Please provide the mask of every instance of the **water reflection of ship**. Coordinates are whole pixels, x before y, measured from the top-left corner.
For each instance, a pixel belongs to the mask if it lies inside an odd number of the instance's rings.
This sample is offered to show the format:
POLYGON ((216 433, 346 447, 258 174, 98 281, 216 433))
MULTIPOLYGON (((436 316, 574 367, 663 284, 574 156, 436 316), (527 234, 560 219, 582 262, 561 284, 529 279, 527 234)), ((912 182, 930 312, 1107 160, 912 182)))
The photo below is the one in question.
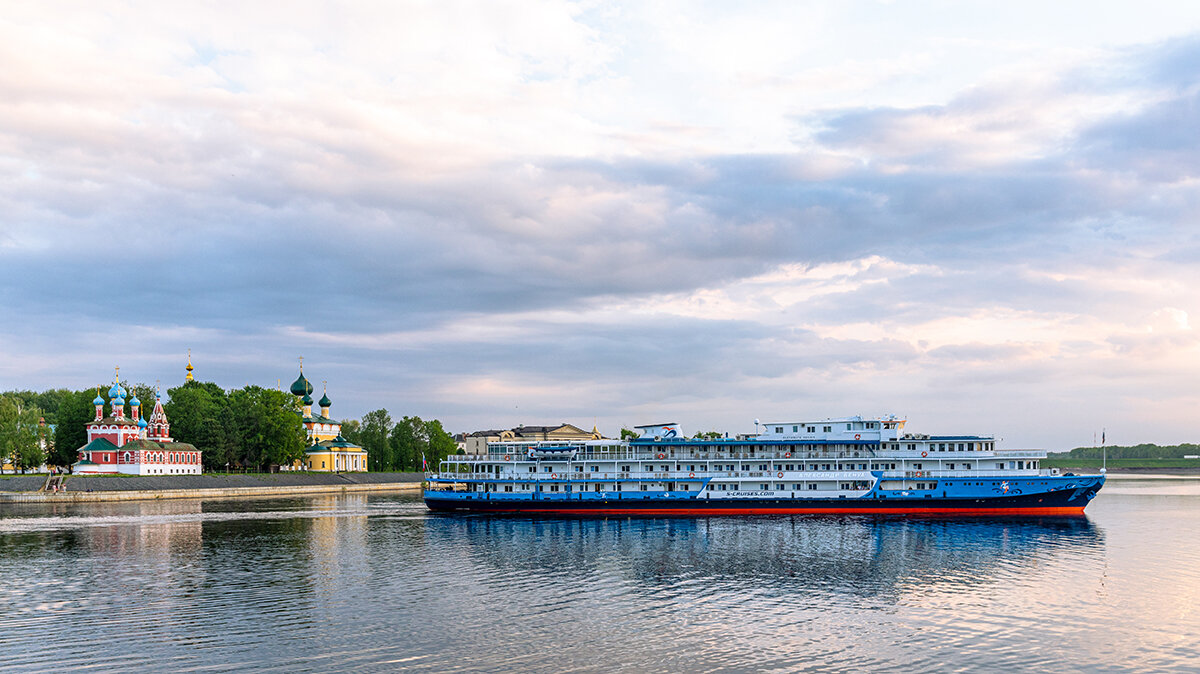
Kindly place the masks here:
POLYGON ((932 583, 977 583, 1002 570, 1006 574, 1068 554, 1103 554, 1104 534, 1085 518, 1009 519, 910 519, 797 517, 736 519, 539 519, 472 517, 441 517, 428 520, 425 531, 431 545, 447 548, 446 553, 469 555, 500 571, 531 572, 542 578, 597 573, 624 565, 628 574, 653 584, 710 578, 766 579, 771 584, 823 585, 846 592, 876 594, 885 589, 932 583))

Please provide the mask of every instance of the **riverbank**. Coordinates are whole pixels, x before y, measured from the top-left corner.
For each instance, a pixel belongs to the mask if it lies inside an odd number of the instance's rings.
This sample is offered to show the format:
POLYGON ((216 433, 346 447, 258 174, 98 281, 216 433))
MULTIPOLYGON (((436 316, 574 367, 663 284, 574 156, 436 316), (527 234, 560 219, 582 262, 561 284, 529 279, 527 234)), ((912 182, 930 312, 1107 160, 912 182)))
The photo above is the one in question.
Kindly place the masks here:
POLYGON ((128 476, 68 476, 60 492, 38 492, 46 480, 44 475, 11 476, 0 480, 0 502, 93 502, 190 498, 248 497, 418 489, 424 476, 419 473, 278 473, 272 474, 128 476))
MULTIPOLYGON (((1107 468, 1107 474, 1112 475, 1145 476, 1169 476, 1200 477, 1200 468, 1167 468, 1145 467, 1119 467, 1115 468, 1111 466, 1107 468)), ((1084 470, 1090 473, 1098 472, 1099 468, 1075 468, 1071 471, 1076 472, 1084 470)))
POLYGON ((1103 459, 1079 459, 1050 456, 1040 462, 1041 468, 1057 468, 1063 471, 1080 472, 1096 472, 1102 467, 1106 467, 1109 473, 1152 473, 1189 475, 1200 475, 1200 460, 1190 459, 1154 459, 1150 458, 1130 459, 1108 459, 1106 463, 1103 459))

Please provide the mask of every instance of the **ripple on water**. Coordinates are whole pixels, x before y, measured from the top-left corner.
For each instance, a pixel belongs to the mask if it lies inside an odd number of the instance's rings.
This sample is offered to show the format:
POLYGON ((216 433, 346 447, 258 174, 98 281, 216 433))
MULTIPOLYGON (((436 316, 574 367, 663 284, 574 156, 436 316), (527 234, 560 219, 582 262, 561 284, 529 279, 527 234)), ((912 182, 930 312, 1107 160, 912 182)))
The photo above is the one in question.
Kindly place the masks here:
POLYGON ((5 670, 255 670, 306 671, 402 669, 421 671, 825 671, 1179 669, 1197 661, 1200 621, 1193 609, 1199 585, 1196 498, 1174 487, 1166 495, 1140 488, 1095 503, 1088 520, 944 520, 807 517, 590 520, 431 516, 415 498, 382 495, 135 505, 10 513, 0 516, 0 604, 5 606, 5 670))

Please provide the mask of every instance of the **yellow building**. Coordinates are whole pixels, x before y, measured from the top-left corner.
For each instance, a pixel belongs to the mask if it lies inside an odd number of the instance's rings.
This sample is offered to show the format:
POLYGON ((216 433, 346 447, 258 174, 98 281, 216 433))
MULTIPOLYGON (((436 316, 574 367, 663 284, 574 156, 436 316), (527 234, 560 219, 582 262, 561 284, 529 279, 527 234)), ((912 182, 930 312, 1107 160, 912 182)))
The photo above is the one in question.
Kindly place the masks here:
POLYGON ((303 468, 313 471, 358 472, 367 470, 367 453, 365 449, 346 440, 339 435, 335 439, 324 440, 313 445, 308 449, 303 468))
POLYGON ((290 392, 299 398, 302 406, 301 418, 310 444, 307 450, 305 459, 294 465, 293 469, 332 472, 361 472, 367 470, 367 450, 347 440, 340 435, 341 423, 329 416, 331 402, 325 390, 318 404, 321 411, 319 415, 313 415, 312 385, 305 377, 301 366, 299 377, 290 387, 290 392))

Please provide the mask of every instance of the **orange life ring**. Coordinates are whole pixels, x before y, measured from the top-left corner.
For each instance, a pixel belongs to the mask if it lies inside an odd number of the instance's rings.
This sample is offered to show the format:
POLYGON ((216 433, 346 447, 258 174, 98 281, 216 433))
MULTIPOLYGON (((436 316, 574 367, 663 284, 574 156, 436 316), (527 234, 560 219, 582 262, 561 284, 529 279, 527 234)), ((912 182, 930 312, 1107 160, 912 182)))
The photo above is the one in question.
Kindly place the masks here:
POLYGON ((511 460, 511 455, 505 455, 504 460, 509 461, 507 460, 511 460))
POLYGON ((789 452, 785 452, 784 458, 791 458, 791 453, 789 452))
POLYGON ((558 477, 556 473, 552 473, 551 478, 553 479, 557 479, 558 477))
POLYGON ((861 435, 859 434, 855 434, 855 440, 859 440, 861 439, 861 435))
POLYGON ((928 452, 923 450, 921 455, 922 457, 926 457, 928 456, 928 452))
POLYGON ((665 454, 661 453, 660 452, 657 456, 657 459, 665 459, 665 454))
POLYGON ((689 478, 693 478, 695 477, 695 473, 694 472, 690 472, 692 473, 689 473, 689 478))
POLYGON ((785 475, 784 474, 781 470, 779 473, 778 471, 777 477, 781 478, 785 475))

